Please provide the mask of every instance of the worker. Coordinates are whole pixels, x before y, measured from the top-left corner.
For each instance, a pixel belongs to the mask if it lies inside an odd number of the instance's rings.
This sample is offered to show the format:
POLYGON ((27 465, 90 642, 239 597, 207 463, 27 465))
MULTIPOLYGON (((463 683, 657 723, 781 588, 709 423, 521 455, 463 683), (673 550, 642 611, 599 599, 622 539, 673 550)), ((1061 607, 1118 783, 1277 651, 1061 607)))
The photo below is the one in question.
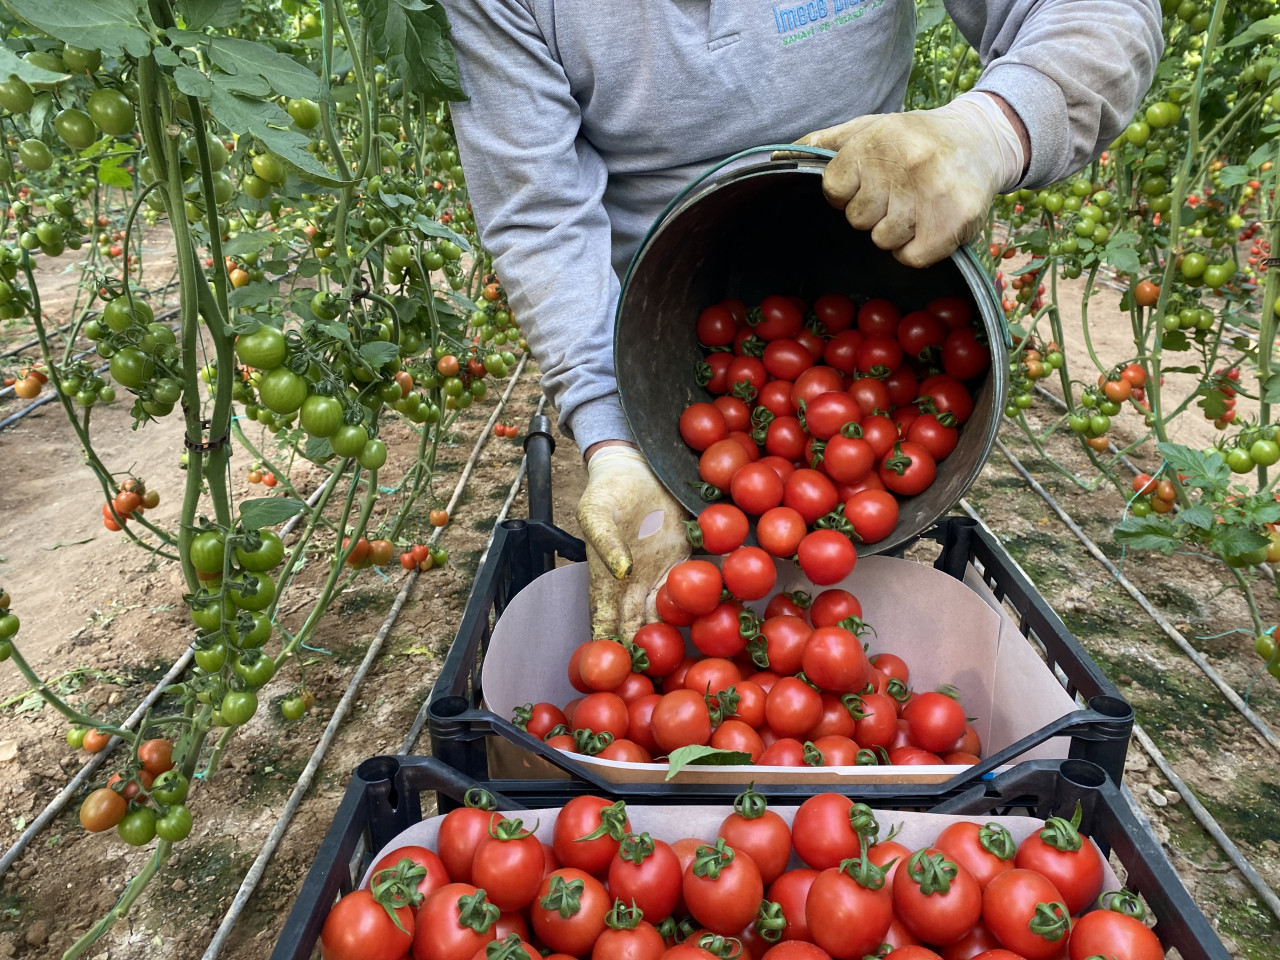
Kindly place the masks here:
POLYGON ((947 0, 947 9, 986 67, 972 90, 936 109, 901 113, 915 42, 917 0, 650 0, 445 0, 466 101, 452 105, 452 116, 476 221, 541 372, 544 392, 558 410, 560 428, 583 452, 589 476, 577 510, 589 553, 593 634, 630 636, 651 615, 655 586, 687 553, 682 510, 640 456, 620 406, 613 362, 613 323, 622 275, 652 222, 679 190, 723 157, 761 144, 799 141, 837 151, 822 176, 822 190, 855 227, 907 265, 927 267, 977 235, 995 195, 1022 187, 1035 188, 1060 180, 1090 162, 1125 128, 1150 84, 1163 46, 1158 0, 947 0))

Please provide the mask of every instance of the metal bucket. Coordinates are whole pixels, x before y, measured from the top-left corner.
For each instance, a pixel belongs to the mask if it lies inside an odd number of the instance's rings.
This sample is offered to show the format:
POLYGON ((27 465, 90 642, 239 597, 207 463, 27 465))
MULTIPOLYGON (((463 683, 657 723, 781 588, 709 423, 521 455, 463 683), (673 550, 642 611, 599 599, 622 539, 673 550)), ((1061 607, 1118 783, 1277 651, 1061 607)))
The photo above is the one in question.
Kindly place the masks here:
POLYGON ((820 183, 825 159, 775 160, 728 169, 697 183, 673 202, 655 224, 634 257, 622 286, 616 317, 614 351, 621 405, 642 453, 666 488, 695 516, 706 505, 697 492, 699 455, 681 441, 677 422, 686 405, 711 398, 693 379, 694 365, 706 355, 695 338, 695 319, 704 308, 726 297, 738 297, 751 305, 772 293, 795 294, 810 302, 826 292, 843 292, 860 301, 873 297, 889 297, 906 312, 944 295, 964 295, 976 305, 992 349, 992 364, 975 397, 975 412, 961 429, 957 449, 939 465, 935 483, 921 495, 900 500, 899 522, 888 539, 858 548, 861 555, 890 551, 921 533, 960 499, 976 479, 994 444, 1008 391, 1008 333, 998 295, 973 253, 963 247, 948 259, 923 270, 906 267, 873 244, 868 233, 851 229, 841 212, 826 202, 820 183))

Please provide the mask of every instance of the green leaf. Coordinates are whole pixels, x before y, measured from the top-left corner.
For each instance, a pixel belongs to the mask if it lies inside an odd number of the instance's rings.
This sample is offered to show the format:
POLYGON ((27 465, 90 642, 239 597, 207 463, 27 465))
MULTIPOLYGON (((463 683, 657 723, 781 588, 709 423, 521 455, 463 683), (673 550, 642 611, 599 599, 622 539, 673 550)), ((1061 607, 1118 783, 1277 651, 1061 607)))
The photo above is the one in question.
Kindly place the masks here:
POLYGON ((321 98, 323 91, 318 77, 300 63, 263 45, 250 41, 218 36, 209 41, 209 59, 234 79, 225 88, 233 92, 258 95, 259 86, 264 85, 279 95, 290 97, 321 98))
POLYGON ((1273 523, 1280 522, 1280 504, 1267 496, 1262 502, 1248 507, 1246 511, 1250 521, 1259 524, 1273 523))
POLYGON ((97 48, 107 55, 119 56, 123 52, 135 57, 144 57, 151 49, 151 38, 138 19, 136 0, 6 0, 8 7, 22 20, 67 43, 90 49, 97 48))
POLYGON ((1209 530, 1214 522, 1213 512, 1209 504, 1201 503, 1179 512, 1178 519, 1185 523, 1203 530, 1209 530))
POLYGON ((288 496, 278 498, 261 498, 242 501, 240 505, 240 522, 247 529, 258 529, 277 525, 306 510, 306 505, 300 500, 288 496))
POLYGON ((1184 206, 1179 213, 1179 226, 1186 227, 1192 226, 1197 220, 1195 208, 1188 206, 1184 206))
POLYGON ((122 167, 127 158, 123 155, 115 155, 101 162, 98 167, 97 178, 100 183, 106 186, 112 186, 120 188, 130 188, 134 182, 130 173, 122 167))
POLYGON ((466 239, 439 222, 429 219, 425 215, 417 214, 412 221, 415 227, 425 235, 450 240, 457 244, 465 251, 470 251, 470 246, 466 239))
POLYGON ((1255 21, 1237 36, 1222 45, 1227 48, 1245 45, 1264 37, 1269 37, 1280 32, 1280 14, 1255 21))
POLYGON ((1118 542, 1137 549, 1156 550, 1166 553, 1172 553, 1182 542, 1185 531, 1174 523, 1153 515, 1145 517, 1130 516, 1119 523, 1115 529, 1115 538, 1118 542))
POLYGON ((703 745, 692 745, 678 748, 669 755, 669 769, 665 779, 670 781, 687 765, 742 765, 751 763, 750 754, 744 752, 725 750, 703 745))
POLYGON ((69 79, 71 75, 46 70, 22 59, 7 47, 0 45, 0 77, 5 78, 15 75, 30 84, 35 83, 55 84, 69 79))
POLYGON ((250 283, 242 287, 231 290, 228 295, 228 307, 244 308, 268 305, 273 298, 279 296, 278 282, 265 282, 261 281, 250 283))
POLYGON ((1224 488, 1230 477, 1230 471, 1222 455, 1217 451, 1207 454, 1183 445, 1166 442, 1157 444, 1158 452, 1175 472, 1188 478, 1184 483, 1189 486, 1210 489, 1224 488))
POLYGON ((213 87, 209 108, 214 118, 237 134, 251 134, 259 138, 269 150, 296 167, 309 178, 326 185, 339 186, 346 183, 324 168, 306 148, 310 141, 305 135, 291 128, 292 122, 287 113, 272 101, 243 96, 231 87, 237 82, 223 73, 211 78, 213 87))
POLYGON ((1111 241, 1104 249, 1101 255, 1103 260, 1111 265, 1119 272, 1129 274, 1137 273, 1141 268, 1141 263, 1137 251, 1130 246, 1124 245, 1116 245, 1111 241))
POLYGON ((374 341, 361 346, 359 351, 361 356, 374 370, 379 368, 397 357, 399 352, 397 345, 388 342, 374 341))
POLYGON ((1224 187, 1238 186, 1247 183, 1253 176, 1248 167, 1241 165, 1230 165, 1219 171, 1219 186, 1224 187))
POLYGON ((266 231, 239 234, 224 243, 222 249, 224 256, 229 257, 243 256, 248 254, 257 253, 273 245, 278 238, 275 234, 266 231))
POLYGON ((334 452, 328 439, 321 437, 309 436, 304 449, 304 455, 307 459, 319 462, 333 456, 334 452))
POLYGON ((917 37, 921 36, 941 24, 946 17, 946 11, 943 0, 918 0, 916 12, 916 33, 917 37))
POLYGON ((199 71, 188 66, 183 65, 176 68, 173 74, 175 83, 180 91, 187 95, 206 99, 212 94, 212 84, 209 77, 199 71))
POLYGON ((1280 374, 1271 374, 1262 385, 1262 399, 1268 403, 1280 403, 1280 374))
POLYGON ((453 100, 468 99, 460 86, 456 59, 449 35, 450 30, 446 13, 441 4, 419 0, 356 0, 364 19, 375 52, 386 63, 388 74, 403 80, 407 86, 425 97, 453 100))
POLYGON ((297 270, 297 275, 302 278, 312 278, 318 276, 324 265, 316 258, 309 258, 300 263, 297 270))
POLYGON ((1233 524, 1215 524, 1210 533, 1210 545, 1215 551, 1224 556, 1239 556, 1269 545, 1269 538, 1245 526, 1233 524))
POLYGON ((177 0, 177 9, 188 29, 198 31, 210 27, 225 27, 231 24, 240 12, 241 0, 177 0))
POLYGON ((1207 419, 1217 419, 1224 415, 1227 409, 1227 396, 1218 389, 1210 389, 1201 400, 1197 402, 1197 406, 1202 409, 1207 419))

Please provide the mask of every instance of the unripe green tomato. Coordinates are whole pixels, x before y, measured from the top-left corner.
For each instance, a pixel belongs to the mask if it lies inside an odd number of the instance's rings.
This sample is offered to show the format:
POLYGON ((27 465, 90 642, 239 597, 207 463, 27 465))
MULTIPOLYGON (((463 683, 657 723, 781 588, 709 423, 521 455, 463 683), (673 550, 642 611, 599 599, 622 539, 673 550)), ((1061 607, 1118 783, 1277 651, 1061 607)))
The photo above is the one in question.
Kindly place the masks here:
POLYGON ((1139 499, 1130 506, 1130 511, 1132 515, 1139 518, 1149 516, 1152 512, 1152 508, 1150 503, 1143 499, 1139 499))

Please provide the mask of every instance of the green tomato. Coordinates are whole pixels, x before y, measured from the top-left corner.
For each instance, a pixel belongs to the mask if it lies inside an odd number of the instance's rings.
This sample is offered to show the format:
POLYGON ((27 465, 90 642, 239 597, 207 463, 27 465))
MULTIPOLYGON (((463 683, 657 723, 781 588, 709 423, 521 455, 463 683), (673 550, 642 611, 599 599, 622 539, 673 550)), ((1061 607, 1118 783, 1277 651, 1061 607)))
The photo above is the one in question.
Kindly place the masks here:
POLYGON ((113 136, 123 136, 132 132, 136 119, 134 108, 122 91, 110 88, 101 88, 94 91, 88 99, 88 111, 94 122, 103 132, 113 136))
POLYGON ((251 596, 244 592, 239 587, 230 586, 227 592, 232 603, 238 608, 253 611, 263 610, 269 605, 274 597, 276 588, 273 580, 263 572, 245 571, 242 577, 245 581, 254 580, 257 584, 257 591, 251 596))
POLYGON ((197 647, 194 656, 197 666, 208 673, 216 673, 222 669, 228 659, 228 648, 225 642, 218 641, 210 645, 203 647, 197 647))
POLYGON ((1218 289, 1231 280, 1235 273, 1235 264, 1227 260, 1227 262, 1211 264, 1206 267, 1203 275, 1205 285, 1212 289, 1218 289))
POLYGON ((1264 467, 1273 465, 1280 460, 1280 444, 1274 440, 1264 439, 1258 439, 1253 442, 1249 449, 1249 455, 1254 463, 1264 467))
POLYGON ((162 816, 155 820, 154 827, 155 834, 162 840, 170 842, 179 842, 187 838, 191 831, 193 823, 191 813, 187 807, 179 803, 171 806, 162 816))
POLYGON ((235 345, 235 352, 243 364, 262 370, 268 370, 279 367, 286 359, 288 351, 284 335, 281 331, 273 326, 263 324, 255 332, 238 336, 235 345))
POLYGON ((156 801, 163 804, 169 805, 182 803, 188 794, 189 786, 188 778, 175 768, 164 772, 156 777, 149 792, 156 801))
POLYGON ((1099 413, 1092 415, 1089 419, 1089 431, 1092 436, 1099 437, 1105 435, 1109 429, 1111 422, 1110 417, 1104 414, 1099 413))
POLYGON ((150 807, 140 806, 128 811, 117 825, 117 833, 124 842, 133 846, 144 846, 156 837, 156 814, 150 807))
POLYGON ((11 113, 18 114, 23 114, 29 111, 34 103, 34 93, 29 85, 15 75, 10 75, 9 79, 0 82, 0 106, 11 113))
POLYGON ((124 347, 110 359, 110 371, 113 378, 119 383, 127 388, 136 390, 154 375, 155 367, 154 361, 147 357, 137 347, 124 347))
POLYGON ((84 727, 76 726, 71 726, 66 733, 66 743, 73 749, 80 749, 83 745, 87 731, 84 727))
POLYGON ((1140 147, 1145 145, 1150 137, 1151 133, 1151 127, 1146 121, 1136 120, 1128 126, 1125 132, 1125 136, 1131 145, 1140 147))
POLYGON ((230 691, 224 697, 219 710, 223 719, 228 726, 239 726, 249 721, 257 711, 258 702, 256 694, 251 691, 230 691))
POLYGON ((114 332, 124 332, 135 322, 147 326, 154 321, 153 310, 141 299, 135 296, 131 311, 128 297, 121 296, 113 299, 104 306, 102 321, 114 332))
POLYGON ((215 529, 206 529, 194 535, 190 548, 190 559, 193 566, 198 572, 209 574, 222 572, 225 558, 225 538, 221 532, 215 529))
POLYGON ((251 162, 254 174, 270 184, 283 184, 287 176, 285 165, 280 158, 270 153, 256 155, 251 162))
POLYGON ((297 98, 288 100, 286 109, 296 125, 303 130, 311 130, 319 124, 321 118, 319 106, 311 100, 303 98, 297 98))
POLYGON ((1224 561, 1229 567, 1240 568, 1262 564, 1266 560, 1267 548, 1265 546, 1243 554, 1222 556, 1224 561))
POLYGON ((246 174, 240 181, 241 187, 247 195, 256 200, 263 200, 271 193, 271 184, 255 174, 246 174))
POLYGON ((318 437, 332 437, 342 425, 343 408, 340 401, 333 397, 311 394, 303 402, 300 409, 300 422, 302 427, 308 434, 318 437))
POLYGON ((87 49, 68 44, 62 50, 61 57, 67 71, 78 74, 95 72, 100 68, 102 60, 101 51, 96 49, 87 49))
POLYGON ((1250 472, 1254 466, 1250 451, 1240 447, 1234 447, 1226 452, 1226 462, 1233 473, 1242 474, 1250 472))
POLYGON ((256 531, 256 535, 248 536, 245 543, 236 546, 235 551, 236 559, 243 568, 252 572, 266 572, 277 566, 283 558, 284 546, 280 536, 270 529, 264 528, 256 531), (253 545, 255 538, 257 543, 253 545))
POLYGON ((1179 268, 1184 278, 1189 279, 1196 279, 1202 277, 1207 267, 1207 261, 1201 253, 1191 252, 1184 255, 1179 268))
POLYGON ((336 298, 327 295, 321 292, 316 292, 310 302, 310 308, 313 315, 322 320, 333 320, 339 315, 341 308, 341 302, 336 298))
POLYGON ((1256 653, 1263 659, 1269 661, 1273 660, 1276 656, 1277 650, 1277 642, 1274 636, 1270 634, 1260 634, 1255 639, 1254 648, 1256 653))
POLYGON ((233 670, 250 689, 259 689, 271 680, 275 672, 275 665, 272 658, 262 654, 256 650, 251 650, 237 657, 233 665, 233 670))
POLYGON ((72 149, 82 150, 93 144, 98 138, 97 130, 90 116, 83 111, 73 108, 60 110, 54 120, 54 127, 60 138, 72 149))
POLYGON ((18 148, 19 158, 25 168, 34 172, 41 172, 49 169, 53 162, 53 156, 47 145, 40 140, 32 138, 21 141, 18 148))
POLYGON ((1149 516, 1152 512, 1152 506, 1148 501, 1142 500, 1137 500, 1131 506, 1130 511, 1132 515, 1139 518, 1149 516))
POLYGON ((266 614, 261 612, 253 612, 252 614, 244 613, 239 617, 231 628, 238 646, 244 649, 261 648, 271 636, 272 630, 270 621, 266 614), (243 629, 245 616, 249 618, 252 624, 247 631, 243 629))
POLYGON ((361 453, 369 440, 368 434, 365 428, 359 424, 344 424, 330 437, 330 442, 333 449, 340 457, 355 457, 361 453))
POLYGON ((258 384, 259 395, 262 405, 274 413, 283 416, 295 413, 299 410, 307 395, 307 385, 304 379, 285 367, 276 367, 263 375, 258 384))
POLYGON ((281 704, 281 712, 285 719, 291 720, 295 721, 302 718, 307 712, 307 706, 305 698, 301 696, 292 696, 283 700, 281 704))
POLYGON ((385 464, 387 457, 387 450, 383 441, 376 439, 369 439, 357 455, 357 462, 366 469, 372 471, 380 469, 385 464))

